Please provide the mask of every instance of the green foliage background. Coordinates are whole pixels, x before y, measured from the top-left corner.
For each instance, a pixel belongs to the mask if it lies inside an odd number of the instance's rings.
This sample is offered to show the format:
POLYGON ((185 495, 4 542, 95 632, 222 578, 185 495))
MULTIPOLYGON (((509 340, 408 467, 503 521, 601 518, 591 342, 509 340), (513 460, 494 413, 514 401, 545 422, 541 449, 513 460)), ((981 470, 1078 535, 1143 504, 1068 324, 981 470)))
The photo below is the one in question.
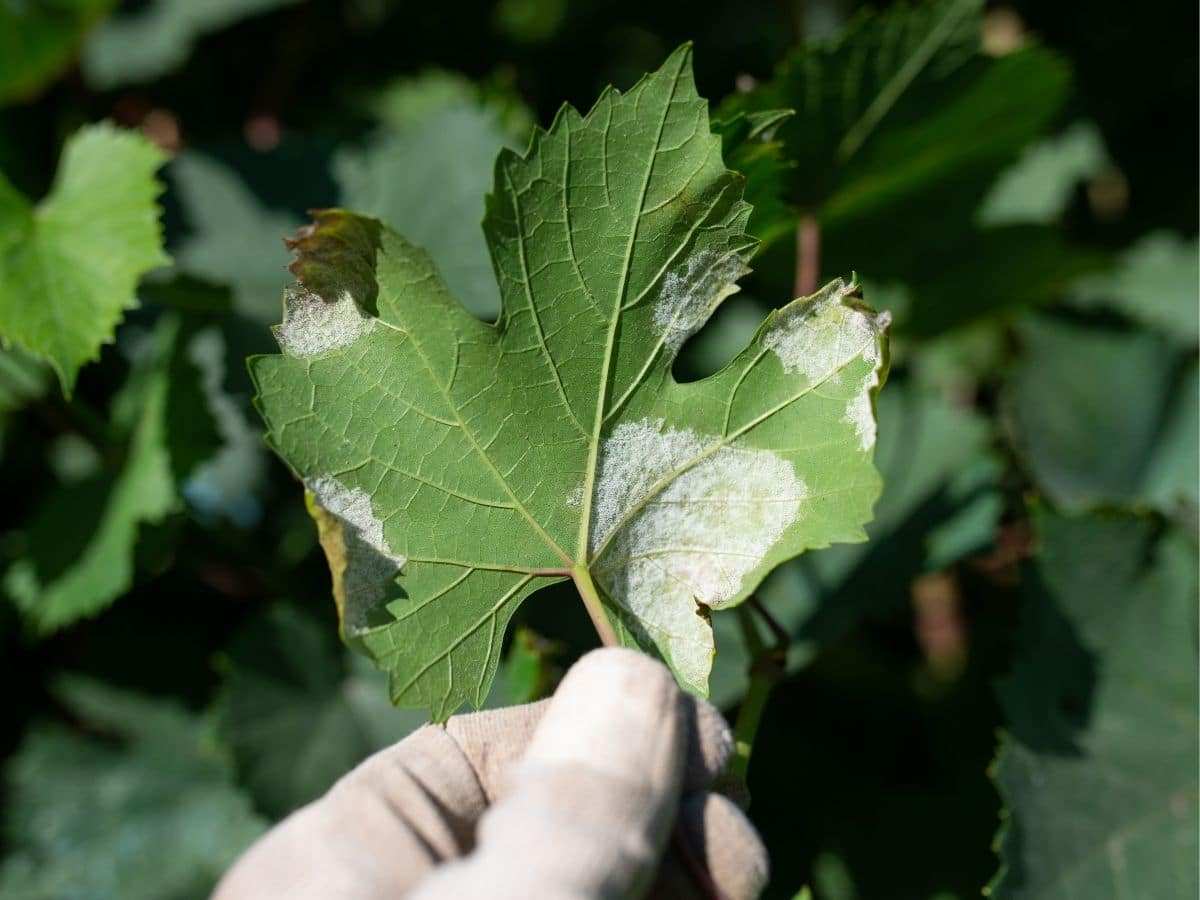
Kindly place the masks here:
MULTIPOLYGON (((742 289, 686 347, 675 371, 683 378, 714 372, 795 289, 798 223, 820 235, 819 279, 859 273, 869 302, 893 313, 892 372, 880 398, 877 462, 886 483, 867 542, 811 553, 777 570, 759 596, 791 636, 787 677, 770 697, 750 771, 751 811, 774 858, 770 897, 790 897, 808 883, 817 899, 998 897, 1195 897, 1197 689, 1197 14, 1194 4, 1018 0, 983 12, 970 0, 867 9, 848 0, 682 3, 504 0, 418 7, 393 0, 265 0, 0 3, 0 337, 31 347, 30 333, 55 337, 55 371, 15 345, 0 349, 0 644, 10 686, 0 730, 4 769, 0 898, 200 897, 250 838, 422 719, 388 706, 382 676, 339 644, 325 563, 297 484, 264 447, 243 358, 272 349, 288 255, 282 244, 314 208, 340 204, 381 218, 434 255, 454 292, 480 315, 496 308, 497 292, 478 226, 497 148, 524 147, 532 122, 548 123, 563 100, 587 110, 606 83, 627 87, 685 40, 694 40, 698 87, 721 124, 728 164, 746 173, 752 232, 765 242, 742 289), (161 218, 169 266, 155 250, 151 141, 163 150, 161 218), (783 107, 796 113, 757 136, 742 114, 783 107), (65 147, 96 151, 57 176, 65 147), (49 296, 72 303, 45 331, 49 296)), ((568 585, 535 596, 519 611, 489 704, 539 697, 595 638, 568 585)), ((717 615, 713 699, 733 713, 746 690, 746 658, 733 617, 717 615)))

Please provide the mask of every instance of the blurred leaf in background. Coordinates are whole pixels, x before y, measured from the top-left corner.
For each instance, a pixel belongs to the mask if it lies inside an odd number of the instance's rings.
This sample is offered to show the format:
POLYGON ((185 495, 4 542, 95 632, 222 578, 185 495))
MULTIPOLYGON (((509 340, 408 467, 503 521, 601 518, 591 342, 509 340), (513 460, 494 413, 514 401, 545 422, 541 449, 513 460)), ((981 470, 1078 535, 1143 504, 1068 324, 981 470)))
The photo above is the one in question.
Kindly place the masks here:
POLYGON ((1111 273, 1084 277, 1067 292, 1068 302, 1099 317, 1107 310, 1128 318, 1126 322, 1030 318, 1017 330, 1023 349, 1011 375, 1011 407, 1016 446, 1020 447, 1036 481, 1061 508, 1079 510, 1103 504, 1153 508, 1191 523, 1193 534, 1200 503, 1200 456, 1197 451, 1197 361, 1200 309, 1197 302, 1198 250, 1195 241, 1185 242, 1166 232, 1148 235, 1127 250, 1111 273))
POLYGON ((44 395, 51 375, 48 366, 16 347, 6 348, 0 347, 0 461, 3 460, 3 439, 8 416, 19 411, 27 404, 44 395))
POLYGON ((1040 317, 1023 322, 1019 330, 1024 350, 1012 373, 1012 405, 1016 439, 1039 486, 1063 509, 1082 510, 1104 504, 1127 506, 1155 505, 1166 512, 1178 507, 1198 508, 1196 453, 1186 454, 1181 438, 1197 420, 1191 398, 1195 396, 1195 350, 1181 352, 1159 334, 1091 327, 1040 317))
POLYGON ((733 106, 748 109, 791 109, 796 112, 776 130, 788 158, 796 162, 788 187, 789 198, 803 210, 851 205, 847 200, 829 200, 845 190, 849 196, 881 197, 903 186, 939 181, 949 170, 969 163, 971 154, 981 150, 964 132, 954 144, 929 147, 937 152, 914 155, 898 170, 859 154, 873 143, 896 139, 904 122, 905 105, 938 116, 942 107, 927 102, 934 91, 969 92, 980 71, 956 79, 958 69, 969 64, 986 71, 988 64, 973 61, 979 49, 979 26, 983 0, 936 0, 877 15, 863 11, 833 39, 804 45, 786 59, 771 81, 729 101, 733 106))
POLYGON ((222 665, 226 671, 225 686, 219 705, 220 733, 232 749, 241 780, 261 811, 276 819, 323 794, 340 777, 373 752, 395 742, 426 720, 423 714, 393 709, 388 701, 385 674, 374 670, 367 659, 342 647, 331 624, 284 605, 276 605, 246 625, 235 638, 222 665))
POLYGON ((1055 225, 1069 205, 1072 192, 1076 186, 1100 174, 1108 163, 1102 136, 1092 123, 1076 122, 1061 133, 1028 146, 1012 166, 1004 171, 989 189, 977 212, 977 221, 984 226, 1027 224, 1055 225))
POLYGON ((1150 523, 1126 516, 1066 516, 1042 510, 1035 513, 1039 545, 1026 595, 1019 653, 1012 672, 999 689, 1009 721, 995 772, 1009 808, 999 843, 1004 865, 990 893, 997 898, 1056 898, 1189 897, 1197 894, 1197 754, 1196 623, 1197 570, 1195 545, 1176 534, 1155 535, 1150 523))
POLYGON ((1158 331, 1167 339, 1185 347, 1195 348, 1200 338, 1200 307, 1196 302, 1197 285, 1200 281, 1200 243, 1194 238, 1188 240, 1168 231, 1157 231, 1146 235, 1122 253, 1111 271, 1081 278, 1072 285, 1068 295, 1072 303, 1086 309, 1109 308, 1158 331))
MULTIPOLYGON (((727 166, 744 174, 750 232, 765 241, 740 292, 683 348, 674 373, 684 382, 719 372, 800 282, 860 273, 868 302, 893 314, 890 381, 879 401, 878 464, 886 481, 867 544, 829 548, 782 567, 758 593, 791 640, 786 673, 767 702, 749 774, 750 813, 773 855, 768 900, 791 900, 805 883, 813 900, 967 900, 997 872, 991 839, 1005 807, 997 897, 1195 895, 1198 337, 1197 140, 1186 124, 1200 103, 1196 4, 1175 0, 857 2, 463 0, 451 8, 380 0, 0 0, 0 484, 0 588, 0 650, 16 684, 0 722, 6 780, 0 896, 204 898, 224 866, 269 820, 314 796, 359 758, 404 733, 416 720, 388 705, 380 674, 341 645, 329 601, 329 574, 291 472, 266 454, 243 358, 271 350, 290 258, 283 244, 313 209, 350 205, 375 212, 426 244, 452 287, 485 319, 499 302, 480 225, 498 148, 526 149, 534 122, 549 123, 564 100, 586 106, 608 84, 631 84, 683 41, 695 41, 699 93, 724 100, 714 120, 727 166), (43 226, 72 158, 82 192, 69 197, 70 229, 43 226), (154 171, 165 156, 162 228, 174 266, 164 267, 154 171), (997 785, 985 772, 1004 730, 997 785), (44 345, 24 350, 31 319, 44 345)), ((547 589, 519 609, 486 705, 535 700, 594 639, 570 589, 547 589)), ((752 664, 733 619, 717 615, 713 697, 735 718, 752 664)))
POLYGON ((495 158, 501 148, 524 149, 515 137, 503 129, 505 110, 498 104, 486 104, 456 82, 434 72, 414 81, 392 86, 381 103, 389 119, 359 148, 345 148, 333 159, 333 170, 341 191, 341 206, 380 219, 429 253, 454 294, 473 314, 492 321, 500 311, 500 296, 482 228, 485 195, 492 187, 495 158), (436 201, 430 203, 434 185, 436 201))
POLYGON ((262 324, 273 321, 281 307, 282 290, 289 280, 286 270, 288 256, 282 240, 298 228, 303 220, 289 211, 267 208, 230 165, 192 149, 177 156, 165 171, 174 196, 182 206, 187 230, 170 245, 178 271, 232 288, 234 309, 245 317, 262 324))
POLYGON ((80 365, 97 358, 101 344, 109 343, 125 311, 136 304, 136 283, 145 272, 170 262, 163 252, 156 199, 163 187, 153 176, 165 157, 143 137, 102 124, 82 129, 65 146, 53 190, 35 207, 0 176, 0 339, 6 345, 14 343, 51 363, 67 396, 71 394, 80 365))
POLYGON ((233 767, 205 718, 188 712, 173 702, 121 690, 89 680, 63 677, 56 684, 56 693, 67 709, 93 732, 88 737, 60 726, 41 726, 30 733, 9 765, 4 823, 10 851, 0 867, 0 896, 42 900, 83 897, 97 900, 204 896, 233 859, 267 827, 233 782, 233 767))
POLYGON ((0 5, 0 106, 30 98, 40 91, 48 82, 71 66, 88 30, 115 5, 116 0, 9 0, 0 5))
POLYGON ((51 491, 44 497, 23 534, 24 554, 4 573, 3 586, 21 611, 41 632, 50 632, 85 616, 93 615, 130 588, 134 574, 134 551, 141 525, 159 522, 175 505, 176 495, 172 466, 185 475, 215 449, 216 433, 205 407, 183 407, 171 402, 190 389, 193 399, 199 394, 198 374, 178 364, 180 320, 165 317, 140 349, 141 357, 129 382, 113 400, 113 458, 108 467, 51 491))
POLYGON ((149 0, 139 8, 121 13, 103 22, 92 34, 86 44, 82 59, 83 72, 89 83, 100 90, 107 90, 124 84, 149 80, 172 72, 186 61, 195 41, 206 34, 217 31, 245 18, 305 0, 149 0))
POLYGON ((834 40, 803 45, 781 64, 772 80, 730 100, 725 110, 791 108, 797 113, 780 124, 775 135, 792 167, 785 196, 813 230, 811 262, 798 250, 797 280, 816 278, 814 266, 827 273, 857 269, 870 281, 904 281, 916 302, 898 315, 897 326, 920 335, 935 335, 957 324, 1045 300, 1069 278, 1098 264, 1096 258, 1065 244, 1052 226, 1057 213, 1045 178, 1071 179, 1081 167, 1057 164, 1047 177, 1041 156, 1020 159, 1022 151, 1049 125, 1069 94, 1070 71, 1061 59, 1037 45, 1020 48, 997 59, 983 55, 981 44, 982 0, 936 0, 874 14, 862 13, 834 40), (1033 192, 1041 207, 1018 222, 1002 214, 1017 192, 1033 192), (1019 162, 1026 173, 993 187, 1007 167, 1019 162), (985 200, 1002 212, 979 218, 976 211, 985 200), (987 193, 999 189, 1006 200, 987 193))

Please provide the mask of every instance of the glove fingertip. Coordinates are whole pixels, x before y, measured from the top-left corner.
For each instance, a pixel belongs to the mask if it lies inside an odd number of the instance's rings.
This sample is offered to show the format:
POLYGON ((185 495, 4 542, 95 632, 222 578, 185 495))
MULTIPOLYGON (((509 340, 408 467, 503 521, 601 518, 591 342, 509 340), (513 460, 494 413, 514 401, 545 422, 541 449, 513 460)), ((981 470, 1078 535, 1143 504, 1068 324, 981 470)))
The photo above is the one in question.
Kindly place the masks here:
POLYGON ((765 888, 769 875, 769 862, 766 850, 758 833, 741 809, 727 797, 709 792, 686 796, 680 807, 679 820, 684 838, 707 869, 713 883, 721 895, 729 900, 755 900, 765 888))
POLYGON ((698 790, 711 784, 723 774, 728 766, 734 750, 734 740, 732 730, 718 709, 706 700, 689 695, 685 707, 685 715, 687 734, 687 754, 683 783, 684 791, 698 790))

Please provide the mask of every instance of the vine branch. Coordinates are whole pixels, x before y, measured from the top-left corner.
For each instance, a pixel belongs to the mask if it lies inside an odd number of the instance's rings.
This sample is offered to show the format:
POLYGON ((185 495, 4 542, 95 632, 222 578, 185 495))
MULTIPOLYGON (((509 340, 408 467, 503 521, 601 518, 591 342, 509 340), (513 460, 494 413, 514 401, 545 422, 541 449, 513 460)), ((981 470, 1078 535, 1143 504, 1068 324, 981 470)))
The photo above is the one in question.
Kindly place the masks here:
POLYGON ((730 766, 729 777, 736 784, 744 786, 755 740, 767 702, 774 687, 783 676, 786 666, 786 654, 790 639, 788 632, 770 615, 757 596, 753 595, 743 604, 735 608, 743 638, 751 657, 748 669, 750 680, 734 725, 734 756, 730 766), (763 640, 755 619, 756 614, 767 626, 773 641, 768 644, 763 640))
POLYGON ((816 218, 808 213, 800 218, 797 228, 796 240, 795 297, 805 297, 815 293, 820 275, 820 249, 821 239, 820 226, 816 218))

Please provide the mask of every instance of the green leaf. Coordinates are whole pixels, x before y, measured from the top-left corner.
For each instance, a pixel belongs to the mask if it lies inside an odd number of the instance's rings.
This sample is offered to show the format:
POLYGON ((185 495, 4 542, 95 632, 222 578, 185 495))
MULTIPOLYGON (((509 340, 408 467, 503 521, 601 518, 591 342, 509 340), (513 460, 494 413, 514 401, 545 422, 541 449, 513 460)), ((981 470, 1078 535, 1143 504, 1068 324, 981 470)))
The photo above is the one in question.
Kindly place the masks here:
POLYGON ((494 681, 491 693, 485 705, 489 707, 515 705, 540 700, 552 693, 554 685, 562 673, 555 660, 566 647, 559 642, 547 640, 528 627, 522 626, 515 630, 509 649, 494 681))
POLYGON ((783 142, 774 138, 777 127, 793 114, 790 110, 771 110, 749 113, 739 110, 726 119, 713 121, 713 130, 722 136, 723 155, 728 166, 746 178, 744 198, 753 208, 747 229, 763 243, 769 243, 794 227, 794 213, 784 201, 784 182, 794 164, 785 159, 783 142))
MULTIPOLYGON (((180 447, 180 441, 170 441, 169 423, 174 419, 170 400, 180 389, 173 384, 172 369, 180 324, 177 318, 164 318, 152 338, 149 352, 113 405, 112 415, 118 424, 129 422, 128 444, 118 474, 101 474, 85 481, 64 486, 51 493, 28 523, 24 536, 25 552, 4 574, 3 587, 29 621, 45 634, 100 611, 131 587, 134 571, 134 551, 141 525, 161 521, 174 505, 176 495, 170 446, 180 447)), ((202 417, 206 411, 191 409, 191 416, 202 417)))
POLYGON ((126 84, 148 81, 172 71, 186 62, 193 44, 202 36, 220 30, 241 20, 302 1, 293 0, 152 0, 134 11, 118 15, 103 22, 90 37, 83 54, 82 67, 87 81, 96 88, 106 90, 126 84))
POLYGON ((1024 352, 1010 375, 1012 419, 1016 443, 1023 452, 1035 482, 1061 507, 1077 511, 1106 502, 1124 505, 1164 502, 1168 508, 1185 499, 1195 507, 1198 497, 1196 470, 1187 471, 1186 443, 1180 435, 1160 443, 1172 434, 1186 434, 1189 411, 1185 356, 1159 335, 1143 331, 1125 332, 1077 325, 1036 317, 1019 328, 1024 352))
POLYGON ((341 188, 341 203, 347 208, 379 218, 428 251, 452 291, 472 313, 493 320, 500 310, 500 296, 479 222, 484 213, 483 197, 490 185, 495 155, 501 146, 509 143, 494 111, 480 105, 457 102, 428 110, 406 126, 393 126, 375 135, 362 150, 341 151, 334 159, 334 174, 341 188), (437 185, 436 202, 430 202, 430 185, 437 185))
MULTIPOLYGON (((165 431, 173 481, 177 484, 184 482, 213 457, 223 441, 210 399, 212 379, 207 378, 194 354, 190 352, 194 331, 194 326, 181 328, 176 340, 176 346, 171 348, 166 376, 168 382, 165 431)), ((168 319, 167 330, 174 329, 174 324, 168 319)))
POLYGON ((1200 239, 1187 240, 1166 230, 1148 234, 1123 253, 1112 271, 1088 276, 1073 286, 1070 297, 1073 303, 1084 308, 1107 307, 1158 330, 1174 343, 1194 348, 1200 338, 1200 306, 1197 302, 1197 285, 1200 281, 1200 239))
POLYGON ((714 652, 707 611, 739 603, 777 563, 813 547, 860 539, 880 482, 871 461, 875 433, 872 399, 884 367, 883 321, 848 304, 851 289, 839 282, 770 314, 748 347, 721 372, 695 383, 676 383, 670 367, 680 346, 734 289, 753 247, 738 178, 726 171, 692 78, 687 46, 625 95, 608 90, 586 117, 566 106, 523 156, 502 152, 484 224, 504 303, 496 325, 483 323, 461 308, 425 253, 375 221, 328 210, 293 243, 298 284, 286 294, 284 320, 276 332, 284 354, 254 359, 252 367, 272 444, 306 483, 330 561, 345 633, 392 672, 392 700, 446 716, 467 699, 480 704, 493 677, 506 624, 519 603, 541 585, 573 576, 601 626, 666 659, 684 686, 703 692, 714 652))
POLYGON ((918 199, 935 197, 945 204, 942 215, 974 210, 994 181, 1051 120, 1066 98, 1070 74, 1063 61, 1041 48, 1033 47, 997 60, 976 57, 960 68, 950 69, 944 80, 926 94, 909 96, 876 131, 842 173, 837 191, 823 204, 822 222, 848 227, 857 220, 902 207, 913 210, 918 199))
POLYGON ((998 844, 1004 865, 990 892, 1000 900, 1051 898, 1189 897, 1197 894, 1197 754, 1196 545, 1173 532, 1154 541, 1150 524, 1133 518, 1065 517, 1042 511, 1036 515, 1039 548, 1028 588, 1018 659, 1011 676, 1000 685, 1000 697, 1009 721, 994 774, 1010 810, 998 844))
MULTIPOLYGON (((1035 45, 994 60, 979 52, 982 0, 930 0, 877 15, 865 13, 833 41, 804 45, 784 61, 771 81, 728 102, 724 115, 740 110, 795 109, 795 115, 780 124, 775 132, 785 159, 795 164, 785 185, 786 200, 820 226, 820 270, 834 273, 852 268, 871 281, 907 283, 916 302, 908 316, 896 321, 899 329, 929 337, 970 320, 1045 301, 1100 261, 1065 242, 1055 229, 1030 224, 995 226, 980 222, 978 211, 996 182, 1049 124, 1067 97, 1070 79, 1065 63, 1035 45)), ((771 240, 788 232, 775 227, 761 236, 771 240)))
POLYGON ((502 132, 511 140, 521 144, 526 143, 534 124, 533 114, 509 83, 503 80, 475 82, 458 72, 428 67, 416 75, 397 78, 378 90, 367 93, 363 105, 364 111, 386 128, 400 130, 417 126, 428 117, 450 108, 484 108, 490 110, 502 132))
POLYGON ((287 255, 277 235, 294 230, 301 222, 290 212, 265 207, 233 169, 212 157, 196 151, 184 151, 173 159, 166 171, 173 193, 181 202, 189 232, 171 245, 178 270, 193 277, 228 285, 232 289, 234 309, 243 316, 265 323, 277 314, 277 303, 274 299, 287 283, 287 255))
POLYGON ((1077 184, 1097 175, 1109 162, 1101 134, 1093 123, 1077 122, 1061 134, 1029 146, 1015 163, 1000 176, 990 189, 978 213, 979 223, 985 225, 1039 224, 1048 225, 1056 223, 1065 211, 1077 184))
MULTIPOLYGON (((731 99, 728 107, 755 110, 790 107, 796 114, 777 131, 788 158, 796 163, 790 192, 795 203, 808 209, 827 202, 842 180, 841 170, 858 159, 884 126, 896 117, 896 108, 914 95, 922 95, 924 111, 929 114, 929 94, 941 88, 978 51, 981 0, 936 0, 899 8, 884 15, 861 14, 832 41, 802 45, 780 65, 773 79, 751 92, 731 99)), ((956 148, 939 148, 946 155, 956 153, 956 148)))
POLYGON ((781 64, 772 80, 727 102, 726 115, 735 110, 795 109, 795 115, 780 124, 775 136, 784 144, 784 156, 795 163, 787 191, 798 207, 818 214, 823 224, 848 223, 915 199, 928 191, 943 193, 952 185, 960 203, 973 209, 998 172, 1039 132, 1063 101, 1067 80, 1064 65, 1036 46, 997 60, 985 57, 979 51, 982 0, 929 0, 879 14, 863 13, 833 40, 803 45, 781 64))
POLYGON ((1176 513, 1179 521, 1189 523, 1193 532, 1197 531, 1197 512, 1200 508, 1200 445, 1196 438, 1200 431, 1200 365, 1194 360, 1176 381, 1163 418, 1163 423, 1152 455, 1145 472, 1142 488, 1147 501, 1155 507, 1168 513, 1176 513))
POLYGON ((336 780, 371 753, 398 740, 425 721, 423 715, 396 710, 387 703, 382 674, 372 670, 368 661, 356 654, 349 654, 338 642, 331 629, 291 607, 278 604, 248 624, 234 640, 223 666, 226 670, 224 692, 219 708, 219 730, 233 752, 241 780, 254 798, 257 807, 276 819, 323 794, 336 780))
POLYGON ((1099 266, 1100 259, 1069 244, 1057 228, 1028 224, 984 226, 978 222, 979 209, 998 178, 1049 122, 1067 97, 1068 69, 1056 56, 1034 47, 997 60, 977 58, 950 73, 937 87, 898 106, 842 175, 838 189, 817 212, 822 231, 822 266, 832 272, 851 261, 870 280, 898 281, 910 286, 915 302, 907 317, 897 322, 904 330, 927 338, 967 322, 1047 301, 1080 275, 1099 266))
POLYGON ((86 897, 90 900, 146 900, 204 898, 239 853, 264 830, 266 824, 253 813, 247 799, 233 786, 231 762, 217 750, 209 723, 170 702, 130 693, 84 679, 63 679, 57 691, 68 709, 88 726, 90 737, 54 725, 35 726, 9 764, 4 821, 9 852, 0 868, 0 895, 27 900, 59 900, 66 897, 86 897))
MULTIPOLYGON (((208 444, 199 464, 181 485, 181 492, 202 516, 227 518, 239 526, 248 527, 256 523, 261 515, 261 499, 268 462, 259 429, 248 421, 249 396, 230 393, 226 388, 227 360, 234 355, 226 334, 211 326, 196 333, 186 347, 187 359, 198 375, 195 382, 198 402, 211 413, 215 433, 219 440, 214 444, 208 444)), ((172 432, 174 442, 178 433, 172 432)))
POLYGON ((86 32, 114 5, 114 0, 39 0, 39 2, 6 2, 0 5, 0 105, 30 98, 71 64, 86 32))
POLYGON ((98 358, 101 345, 110 341, 124 312, 136 304, 135 289, 141 274, 166 263, 155 199, 163 187, 153 176, 165 157, 143 137, 102 124, 84 128, 67 141, 51 193, 34 207, 0 176, 0 338, 5 344, 14 343, 51 363, 66 394, 70 395, 80 366, 98 358))

